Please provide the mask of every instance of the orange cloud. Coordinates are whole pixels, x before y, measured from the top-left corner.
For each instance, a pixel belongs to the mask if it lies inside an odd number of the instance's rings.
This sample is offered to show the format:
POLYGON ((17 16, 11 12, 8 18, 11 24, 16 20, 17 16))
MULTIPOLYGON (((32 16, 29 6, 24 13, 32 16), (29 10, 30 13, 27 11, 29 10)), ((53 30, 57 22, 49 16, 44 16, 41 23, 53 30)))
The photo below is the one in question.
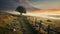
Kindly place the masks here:
POLYGON ((40 10, 28 11, 28 13, 39 14, 60 14, 60 10, 55 9, 57 10, 53 9, 55 10, 51 9, 49 10, 40 10))

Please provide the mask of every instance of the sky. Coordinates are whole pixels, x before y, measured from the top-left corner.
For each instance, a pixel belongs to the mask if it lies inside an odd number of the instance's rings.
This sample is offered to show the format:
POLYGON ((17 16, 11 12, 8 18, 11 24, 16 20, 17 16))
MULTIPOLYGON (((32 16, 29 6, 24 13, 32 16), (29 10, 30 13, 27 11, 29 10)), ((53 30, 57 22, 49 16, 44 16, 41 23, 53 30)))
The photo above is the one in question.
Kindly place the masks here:
MULTIPOLYGON (((26 8, 26 10, 28 10, 31 11, 31 10, 35 10, 35 11, 32 11, 36 13, 37 12, 37 13, 42 12, 43 13, 43 11, 44 11, 45 14, 46 11, 48 12, 46 9, 60 9, 60 0, 0 0, 0 13, 1 11, 12 11, 13 10, 14 11, 18 6, 24 6, 26 8), (37 9, 38 11, 36 11, 37 9), (41 9, 42 9, 42 10, 41 9), (43 10, 44 9, 44 10, 43 10), (41 10, 41 11, 40 11, 41 10), (35 11, 36 11, 36 12, 35 11)), ((52 11, 49 11, 49 12, 52 12, 52 11)), ((59 12, 59 11, 58 12, 59 12)))
POLYGON ((42 17, 47 18, 47 17, 51 19, 60 19, 60 18, 50 17, 46 16, 49 15, 53 15, 58 16, 56 15, 60 16, 60 0, 0 0, 0 12, 5 12, 16 15, 20 15, 20 13, 16 11, 15 11, 18 6, 24 6, 25 7, 27 11, 26 12, 28 13, 24 14, 22 15, 25 15, 35 16, 42 17))
MULTIPOLYGON (((33 13, 36 14, 60 14, 60 0, 26 0, 20 5, 22 5, 29 9, 30 10, 30 9, 34 9, 34 11, 31 11, 29 12, 33 14, 33 13)), ((21 1, 22 1, 23 0, 21 0, 21 1)))
POLYGON ((21 5, 28 9, 32 9, 30 10, 35 9, 60 9, 60 0, 0 0, 0 10, 13 10, 17 8, 17 6, 21 5))
POLYGON ((44 9, 56 9, 60 8, 60 0, 28 0, 30 1, 30 5, 31 4, 37 8, 44 9))
POLYGON ((19 5, 17 0, 0 0, 0 11, 7 11, 17 9, 15 8, 19 5))

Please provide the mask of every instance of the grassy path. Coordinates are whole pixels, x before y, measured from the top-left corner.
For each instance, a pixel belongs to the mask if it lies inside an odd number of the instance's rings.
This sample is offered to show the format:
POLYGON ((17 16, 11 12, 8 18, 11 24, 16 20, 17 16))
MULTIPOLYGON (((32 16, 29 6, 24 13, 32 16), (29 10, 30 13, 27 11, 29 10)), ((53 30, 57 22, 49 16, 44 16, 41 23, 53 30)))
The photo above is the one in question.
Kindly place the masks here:
POLYGON ((23 31, 22 30, 23 34, 41 34, 39 33, 34 29, 32 27, 28 22, 26 19, 25 21, 23 17, 21 17, 20 19, 19 17, 21 28, 23 31))
POLYGON ((21 17, 17 16, 16 19, 15 19, 10 23, 6 24, 6 26, 4 27, 0 27, 0 34, 40 34, 33 28, 32 27, 27 20, 24 19, 24 17, 21 17), (14 31, 15 28, 16 31, 14 31), (4 28, 7 27, 9 28, 4 28))

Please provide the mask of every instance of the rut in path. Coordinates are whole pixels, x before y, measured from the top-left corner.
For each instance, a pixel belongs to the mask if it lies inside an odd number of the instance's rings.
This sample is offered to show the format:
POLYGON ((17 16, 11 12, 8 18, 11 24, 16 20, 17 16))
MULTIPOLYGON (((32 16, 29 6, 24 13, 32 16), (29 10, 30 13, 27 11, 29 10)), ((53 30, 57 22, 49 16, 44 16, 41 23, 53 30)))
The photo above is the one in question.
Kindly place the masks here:
POLYGON ((27 20, 25 20, 23 17, 19 18, 21 27, 21 29, 23 34, 41 34, 39 33, 29 24, 27 20))

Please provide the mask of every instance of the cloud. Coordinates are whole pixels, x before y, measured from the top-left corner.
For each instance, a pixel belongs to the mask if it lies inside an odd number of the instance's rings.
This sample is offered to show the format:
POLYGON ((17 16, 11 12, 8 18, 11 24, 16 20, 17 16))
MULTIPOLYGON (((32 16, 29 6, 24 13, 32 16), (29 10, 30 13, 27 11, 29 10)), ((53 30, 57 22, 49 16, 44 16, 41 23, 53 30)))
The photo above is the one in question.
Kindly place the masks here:
POLYGON ((35 10, 39 8, 36 8, 30 5, 26 2, 28 0, 0 0, 0 11, 6 11, 15 10, 20 4, 20 6, 24 6, 25 8, 31 10, 35 10))
POLYGON ((4 11, 11 10, 15 10, 18 5, 19 5, 18 2, 19 1, 13 0, 0 0, 0 11, 4 11))
POLYGON ((28 2, 27 2, 27 0, 0 0, 0 11, 4 10, 3 11, 7 11, 8 10, 9 11, 9 10, 15 10, 20 5, 24 6, 26 9, 30 9, 30 10, 37 10, 37 9, 52 9, 53 7, 54 9, 57 8, 57 9, 60 9, 59 7, 60 7, 60 0, 28 0, 28 2), (28 2, 30 2, 28 3, 28 2), (32 5, 31 5, 32 4, 32 5))
POLYGON ((35 7, 34 7, 27 2, 27 0, 20 0, 20 5, 25 7, 27 11, 28 10, 41 10, 39 9, 35 7))
POLYGON ((33 5, 31 6, 37 7, 35 8, 45 9, 49 9, 56 8, 60 7, 60 0, 29 0, 29 3, 33 5))

